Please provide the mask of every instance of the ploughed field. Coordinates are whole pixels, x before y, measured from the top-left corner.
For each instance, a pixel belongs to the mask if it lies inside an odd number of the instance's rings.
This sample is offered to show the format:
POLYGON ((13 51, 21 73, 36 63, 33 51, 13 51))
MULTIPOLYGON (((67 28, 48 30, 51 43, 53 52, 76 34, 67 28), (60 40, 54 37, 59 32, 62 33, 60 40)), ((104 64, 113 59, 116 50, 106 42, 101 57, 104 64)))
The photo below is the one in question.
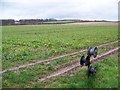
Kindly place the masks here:
MULTIPOLYGON (((37 61, 58 56, 77 51, 80 51, 81 49, 85 49, 90 46, 94 46, 113 41, 116 41, 118 38, 118 33, 117 26, 86 26, 62 25, 58 26, 52 25, 50 26, 4 26, 3 28, 3 32, 2 37, 3 35, 2 46, 2 64, 3 70, 16 66, 22 65, 25 64, 30 63, 33 61, 37 61)), ((49 83, 54 82, 54 81, 49 82, 49 80, 46 85, 36 82, 39 78, 44 76, 47 74, 51 73, 61 65, 76 59, 79 59, 81 55, 77 55, 72 57, 67 57, 51 62, 50 64, 46 62, 38 65, 35 65, 29 68, 24 68, 19 71, 10 71, 3 74, 3 87, 45 87, 43 86, 49 87, 49 83)), ((64 79, 56 83, 50 84, 54 87, 57 83, 59 85, 58 87, 62 86, 69 87, 78 87, 79 83, 76 85, 70 85, 74 82, 72 80, 70 84, 62 85, 64 79)), ((112 45, 104 48, 100 50, 101 52, 114 47, 118 45, 116 44, 112 45)), ((71 77, 67 77, 71 79, 71 77)), ((79 74, 75 75, 78 76, 79 74)), ((87 82, 86 80, 84 83, 87 82)), ((73 78, 74 80, 74 75, 73 78)), ((77 79, 76 77, 75 80, 77 79)))

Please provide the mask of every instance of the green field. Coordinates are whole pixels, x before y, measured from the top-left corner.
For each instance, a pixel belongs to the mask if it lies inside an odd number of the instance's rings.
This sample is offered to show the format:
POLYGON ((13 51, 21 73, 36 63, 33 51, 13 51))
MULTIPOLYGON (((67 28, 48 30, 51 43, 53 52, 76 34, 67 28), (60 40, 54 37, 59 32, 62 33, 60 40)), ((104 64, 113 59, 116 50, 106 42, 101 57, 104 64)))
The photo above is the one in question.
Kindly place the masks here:
POLYGON ((80 50, 81 48, 85 48, 89 46, 102 44, 103 43, 115 40, 117 40, 118 35, 117 34, 117 27, 115 26, 6 26, 8 27, 3 27, 3 42, 2 40, 3 48, 2 50, 3 54, 3 69, 7 68, 21 64, 32 61, 33 60, 38 60, 47 58, 53 56, 64 54, 66 53, 80 50))
MULTIPOLYGON (((2 62, 3 70, 11 67, 21 65, 26 63, 31 62, 34 60, 38 60, 47 59, 47 58, 65 54, 66 53, 75 52, 73 51, 78 51, 84 48, 86 49, 89 46, 95 46, 104 43, 117 40, 118 38, 118 33, 117 26, 66 26, 57 26, 51 25, 53 26, 4 26, 3 29, 3 35, 2 45, 3 47, 2 52, 3 58, 2 62)), ((68 84, 65 85, 61 83, 64 83, 64 78, 59 81, 59 83, 55 78, 55 83, 54 85, 54 80, 50 82, 48 81, 46 85, 36 82, 36 81, 39 77, 43 77, 47 74, 51 73, 60 65, 64 63, 69 62, 72 60, 79 59, 80 55, 77 55, 73 57, 65 57, 65 58, 54 61, 50 64, 46 63, 41 63, 43 64, 33 66, 29 68, 24 69, 24 68, 17 72, 10 71, 3 74, 3 87, 44 87, 44 86, 48 87, 49 83, 51 83, 51 87, 78 87, 78 86, 82 87, 86 87, 85 83, 89 82, 87 81, 86 81, 80 84, 80 83, 76 82, 76 84, 73 83, 77 78, 74 77, 81 75, 81 72, 80 72, 74 75, 76 76, 66 78, 66 83, 68 84), (71 78, 75 78, 69 83, 68 83, 71 78), (16 78, 16 79, 13 78, 17 77, 16 78)), ((105 48, 109 50, 112 46, 113 47, 117 45, 113 45, 111 46, 105 47, 99 51, 105 51, 105 48)), ((109 59, 108 61, 107 59, 108 65, 110 60, 112 64, 113 58, 107 58, 109 59)), ((108 87, 103 85, 102 85, 100 86, 96 86, 99 87, 108 87)), ((113 72, 117 73, 116 70, 113 69, 113 72)), ((98 72, 98 77, 103 77, 99 74, 98 72)), ((105 79, 107 78, 107 74, 106 73, 105 79)), ((107 68, 107 65, 104 67, 107 68)), ((82 72, 83 72, 84 75, 84 69, 82 72)), ((108 72, 108 74, 110 73, 112 72, 108 72)), ((115 85, 116 81, 114 81, 115 85)), ((99 64, 102 65, 102 64, 103 63, 99 64)), ((110 86, 113 87, 113 85, 110 86)), ((103 73, 105 72, 100 72, 103 73)))
POLYGON ((118 80, 119 76, 118 71, 118 58, 116 58, 117 56, 117 54, 113 55, 110 57, 103 60, 105 61, 98 62, 92 65, 92 66, 96 66, 97 68, 97 72, 96 76, 91 76, 88 80, 87 73, 87 66, 86 68, 81 70, 77 73, 73 75, 64 77, 60 78, 62 77, 57 77, 51 80, 47 81, 48 82, 43 84, 37 83, 36 82, 35 87, 40 88, 38 87, 42 88, 40 87, 58 88, 62 88, 60 87, 65 88, 118 88, 118 80))

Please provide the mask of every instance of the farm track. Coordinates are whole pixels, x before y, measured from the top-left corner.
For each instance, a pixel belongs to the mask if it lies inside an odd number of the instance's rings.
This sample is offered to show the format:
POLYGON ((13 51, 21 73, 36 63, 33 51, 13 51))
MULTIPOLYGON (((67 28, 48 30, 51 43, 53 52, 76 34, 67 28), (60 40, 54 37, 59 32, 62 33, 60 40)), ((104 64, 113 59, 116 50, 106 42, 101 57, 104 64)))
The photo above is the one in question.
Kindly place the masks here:
MULTIPOLYGON (((43 82, 47 80, 48 80, 54 77, 59 76, 59 75, 62 75, 67 73, 68 74, 71 73, 75 71, 75 72, 78 71, 79 69, 84 68, 84 67, 79 64, 79 60, 74 60, 74 62, 67 66, 60 69, 54 72, 52 74, 50 74, 51 75, 45 76, 45 77, 38 79, 39 82, 43 82), (75 70, 77 70, 75 71, 75 70)), ((104 58, 105 56, 108 56, 112 54, 119 50, 119 47, 116 47, 116 48, 110 50, 104 53, 103 53, 101 55, 99 55, 96 58, 93 58, 91 59, 91 63, 93 63, 104 58)))
MULTIPOLYGON (((79 54, 86 51, 88 49, 83 49, 85 50, 81 50, 76 52, 66 54, 59 56, 54 57, 52 58, 41 60, 35 60, 37 61, 34 60, 30 63, 25 64, 23 65, 17 66, 7 69, 6 69, 2 71, 0 71, 0 73, 4 73, 8 71, 12 71, 19 70, 19 69, 28 67, 38 64, 46 62, 50 62, 54 60, 55 60, 69 56, 71 56, 79 54)), ((102 47, 113 44, 119 42, 118 40, 116 41, 111 42, 104 44, 96 46, 99 48, 102 47)))

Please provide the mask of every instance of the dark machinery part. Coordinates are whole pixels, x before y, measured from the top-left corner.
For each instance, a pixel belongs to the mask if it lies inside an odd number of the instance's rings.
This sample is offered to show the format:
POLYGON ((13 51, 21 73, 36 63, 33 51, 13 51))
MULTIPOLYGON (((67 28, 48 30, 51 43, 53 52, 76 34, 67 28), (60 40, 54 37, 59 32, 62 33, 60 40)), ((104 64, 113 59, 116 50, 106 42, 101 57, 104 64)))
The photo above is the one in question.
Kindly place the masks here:
POLYGON ((97 47, 91 47, 89 48, 88 49, 87 54, 88 56, 92 56, 92 54, 95 59, 97 57, 98 49, 97 47))
POLYGON ((94 67, 90 66, 88 69, 88 76, 89 78, 90 74, 96 75, 96 67, 94 67))
POLYGON ((85 57, 84 54, 80 59, 80 65, 83 65, 85 62, 85 66, 88 66, 89 67, 91 63, 90 62, 90 56, 85 57))
POLYGON ((98 48, 96 47, 90 47, 89 49, 88 47, 87 53, 87 57, 86 57, 83 55, 80 59, 80 65, 82 65, 82 67, 85 63, 85 66, 88 66, 88 78, 91 74, 96 75, 96 67, 94 67, 90 66, 91 62, 90 63, 90 58, 92 55, 95 59, 97 56, 98 52, 98 48))

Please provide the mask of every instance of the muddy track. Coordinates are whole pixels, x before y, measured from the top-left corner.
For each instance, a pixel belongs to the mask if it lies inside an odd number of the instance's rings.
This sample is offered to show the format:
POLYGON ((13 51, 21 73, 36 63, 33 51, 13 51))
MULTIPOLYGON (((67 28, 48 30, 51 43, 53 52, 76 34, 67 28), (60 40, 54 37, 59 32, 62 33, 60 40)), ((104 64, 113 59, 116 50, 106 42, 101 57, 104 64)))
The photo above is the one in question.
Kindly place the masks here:
MULTIPOLYGON (((74 60, 76 61, 72 64, 62 68, 56 71, 49 75, 39 79, 37 80, 41 82, 48 80, 52 78, 63 74, 68 73, 70 72, 70 74, 72 70, 73 71, 77 69, 84 68, 84 67, 79 64, 79 60, 74 60)), ((119 47, 117 47, 115 48, 110 50, 102 54, 97 56, 96 58, 92 58, 91 61, 91 63, 93 63, 103 58, 112 54, 117 51, 118 51, 119 47)))
MULTIPOLYGON (((66 57, 76 55, 81 53, 87 51, 87 49, 83 49, 85 50, 81 50, 76 52, 66 54, 59 56, 54 57, 52 58, 41 60, 34 60, 30 63, 25 64, 23 65, 17 66, 7 69, 6 69, 2 71, 0 71, 0 73, 4 73, 8 71, 12 71, 19 70, 19 69, 28 67, 38 64, 46 62, 50 62, 54 60, 55 60, 66 57)), ((120 42, 118 40, 116 41, 111 42, 104 44, 96 46, 99 48, 102 47, 116 43, 120 42)))

